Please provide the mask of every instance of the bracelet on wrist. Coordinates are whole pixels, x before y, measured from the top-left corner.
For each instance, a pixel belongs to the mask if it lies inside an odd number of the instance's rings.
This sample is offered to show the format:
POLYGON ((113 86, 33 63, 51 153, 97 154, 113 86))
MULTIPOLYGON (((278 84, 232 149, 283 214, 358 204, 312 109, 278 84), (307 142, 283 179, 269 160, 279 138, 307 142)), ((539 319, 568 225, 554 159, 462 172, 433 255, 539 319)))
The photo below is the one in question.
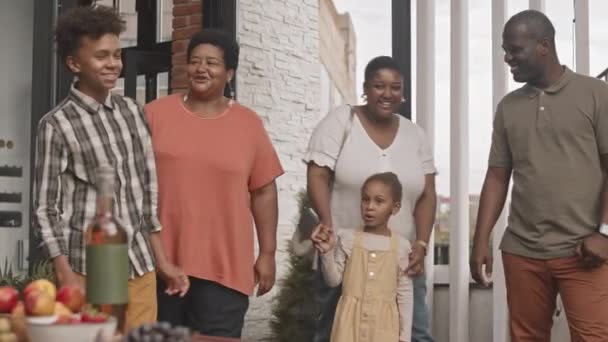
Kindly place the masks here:
POLYGON ((428 243, 422 240, 416 240, 415 243, 416 244, 420 245, 424 250, 424 252, 425 256, 426 256, 428 249, 428 243))

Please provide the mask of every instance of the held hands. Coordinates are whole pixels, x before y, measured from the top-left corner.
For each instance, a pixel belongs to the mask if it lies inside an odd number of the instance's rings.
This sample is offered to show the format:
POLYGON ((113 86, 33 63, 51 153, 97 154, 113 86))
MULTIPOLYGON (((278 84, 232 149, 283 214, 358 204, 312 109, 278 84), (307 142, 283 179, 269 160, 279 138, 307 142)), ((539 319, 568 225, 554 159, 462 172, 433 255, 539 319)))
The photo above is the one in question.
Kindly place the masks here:
POLYGON ((157 269, 159 275, 165 282, 167 287, 165 293, 169 295, 173 295, 178 294, 181 298, 186 294, 189 288, 190 284, 188 276, 179 268, 170 262, 164 263, 159 263, 157 269))
POLYGON ((405 271, 408 276, 413 277, 420 275, 424 272, 424 264, 426 253, 426 246, 423 245, 421 241, 417 241, 412 245, 412 249, 409 254, 409 259, 408 266, 405 271))
POLYGON ((583 264, 587 267, 592 268, 600 266, 608 261, 608 238, 599 233, 594 233, 582 240, 577 247, 577 253, 581 260, 583 264))
POLYGON ((311 239, 313 242, 315 247, 320 252, 324 254, 328 252, 333 249, 336 244, 336 236, 332 228, 328 226, 321 223, 316 227, 311 235, 311 239))

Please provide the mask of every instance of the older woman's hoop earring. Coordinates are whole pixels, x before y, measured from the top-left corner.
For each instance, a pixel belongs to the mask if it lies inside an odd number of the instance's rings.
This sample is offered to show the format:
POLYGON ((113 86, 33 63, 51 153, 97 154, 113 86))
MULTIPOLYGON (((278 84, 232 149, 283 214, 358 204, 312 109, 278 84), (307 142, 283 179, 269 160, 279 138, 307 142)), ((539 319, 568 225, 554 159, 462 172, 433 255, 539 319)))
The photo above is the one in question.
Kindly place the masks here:
POLYGON ((367 96, 364 92, 361 96, 361 99, 365 102, 367 102, 367 96))
POLYGON ((230 98, 234 100, 235 98, 235 94, 234 90, 230 81, 228 83, 230 98))

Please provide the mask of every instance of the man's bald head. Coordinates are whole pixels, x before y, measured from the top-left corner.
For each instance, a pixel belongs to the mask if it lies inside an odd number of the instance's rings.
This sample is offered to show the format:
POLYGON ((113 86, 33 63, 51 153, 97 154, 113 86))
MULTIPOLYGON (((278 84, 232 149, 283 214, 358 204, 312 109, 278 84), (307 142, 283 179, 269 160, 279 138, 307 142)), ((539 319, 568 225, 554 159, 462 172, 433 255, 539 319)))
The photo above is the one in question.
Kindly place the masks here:
POLYGON ((511 17, 505 24, 503 35, 512 34, 518 31, 524 30, 528 34, 530 38, 540 42, 545 39, 548 41, 552 49, 555 50, 555 29, 552 23, 546 15, 539 11, 533 10, 524 10, 511 17))

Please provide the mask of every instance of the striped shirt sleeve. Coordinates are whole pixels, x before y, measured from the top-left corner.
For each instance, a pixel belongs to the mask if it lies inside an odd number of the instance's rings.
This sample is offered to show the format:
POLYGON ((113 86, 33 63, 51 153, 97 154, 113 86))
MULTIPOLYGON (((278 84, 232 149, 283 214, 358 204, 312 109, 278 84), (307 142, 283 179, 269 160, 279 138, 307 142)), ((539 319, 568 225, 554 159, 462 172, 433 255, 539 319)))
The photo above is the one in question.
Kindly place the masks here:
POLYGON ((67 167, 67 152, 62 135, 51 123, 44 120, 39 124, 36 145, 34 178, 35 182, 34 193, 34 210, 33 221, 34 229, 41 239, 42 243, 50 258, 62 255, 69 255, 60 222, 60 215, 58 207, 61 191, 60 177, 67 167))
POLYGON ((142 134, 141 138, 144 150, 147 175, 144 186, 143 219, 143 228, 152 233, 161 231, 161 225, 158 216, 158 184, 155 159, 151 137, 151 129, 143 109, 138 103, 138 109, 141 120, 144 121, 146 129, 142 134))

